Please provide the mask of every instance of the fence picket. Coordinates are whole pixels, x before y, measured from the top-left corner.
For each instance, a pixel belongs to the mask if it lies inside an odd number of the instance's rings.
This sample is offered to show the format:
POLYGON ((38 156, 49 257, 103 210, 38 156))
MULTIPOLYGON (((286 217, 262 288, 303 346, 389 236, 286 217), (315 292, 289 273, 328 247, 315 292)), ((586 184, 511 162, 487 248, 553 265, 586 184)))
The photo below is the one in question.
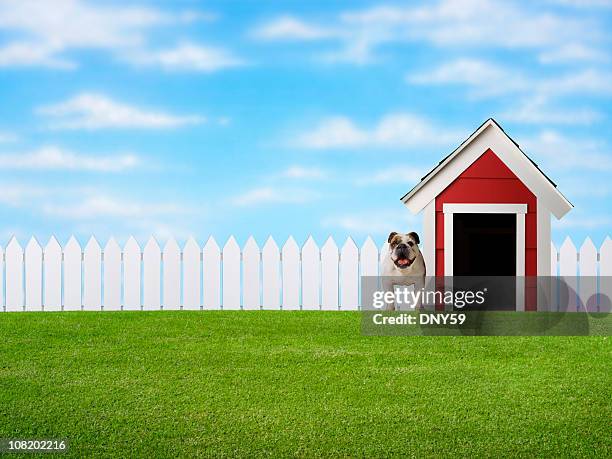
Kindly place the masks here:
POLYGON ((63 262, 64 266, 63 271, 64 274, 63 279, 64 303, 63 310, 80 311, 82 304, 81 292, 82 278, 82 251, 80 245, 74 236, 71 236, 63 251, 63 262))
POLYGON ((180 294, 180 247, 174 238, 170 238, 166 243, 163 249, 163 310, 179 310, 181 305, 180 294))
POLYGON ((587 237, 581 247, 579 254, 579 263, 580 277, 579 281, 580 297, 582 305, 588 311, 593 312, 597 312, 597 250, 591 239, 587 237))
POLYGON ((140 247, 134 237, 130 236, 124 247, 123 255, 124 271, 124 299, 123 310, 141 310, 141 252, 140 247))
POLYGON ((359 258, 358 249, 352 238, 348 237, 341 250, 340 264, 340 268, 341 310, 353 310, 358 309, 358 300, 359 272, 358 274, 359 258))
POLYGON ((300 254, 298 245, 291 235, 283 246, 281 254, 282 258, 282 310, 300 310, 300 254))
POLYGON ((103 295, 103 310, 121 310, 121 249, 115 239, 111 237, 104 248, 103 257, 104 270, 103 295))
POLYGON ((280 309, 281 288, 280 275, 280 252, 278 246, 272 237, 269 237, 262 250, 262 282, 263 286, 262 299, 262 308, 276 310, 280 309))
POLYGON ((548 304, 544 303, 549 307, 545 309, 547 309, 550 311, 559 311, 559 293, 558 288, 559 284, 558 273, 558 252, 556 247, 551 240, 551 256, 550 260, 551 264, 551 279, 550 284, 551 286, 550 291, 543 291, 545 299, 549 295, 550 299, 548 304))
POLYGON ((379 256, 378 249, 372 238, 368 236, 366 240, 361 249, 360 260, 360 264, 361 276, 377 276, 378 272, 379 256))
POLYGON ((23 250, 17 239, 13 236, 6 248, 5 254, 6 260, 6 311, 24 311, 23 270, 23 250))
MULTIPOLYGON (((320 248, 310 236, 301 249, 291 235, 280 250, 271 236, 261 249, 253 237, 249 237, 242 252, 234 236, 230 237, 222 249, 210 237, 202 250, 194 238, 189 238, 182 251, 175 239, 169 239, 162 250, 154 238, 150 238, 142 251, 134 237, 129 237, 123 251, 112 237, 102 251, 95 238, 91 237, 83 250, 73 235, 63 249, 55 237, 51 237, 43 249, 33 236, 25 248, 13 237, 3 252, 4 260, 0 265, 0 299, 6 311, 39 310, 51 311, 55 310, 184 309, 220 309, 359 310, 360 276, 377 276, 388 247, 386 242, 378 249, 372 238, 368 236, 360 250, 349 236, 340 250, 331 236, 320 248)), ((578 250, 569 236, 557 251, 553 243, 550 247, 552 287, 546 296, 552 295, 550 310, 612 312, 612 285, 602 277, 612 277, 612 240, 607 237, 598 252, 591 239, 587 237, 578 250)))
MULTIPOLYGON (((382 266, 384 260, 387 255, 389 248, 389 243, 385 241, 382 245, 379 252, 379 259, 378 264, 379 272, 382 274, 383 273, 382 266)), ((427 274, 428 275, 434 275, 434 272, 430 273, 429 269, 426 266, 427 274)))
POLYGON ((610 313, 612 312, 612 283, 610 277, 612 277, 612 240, 607 236, 600 248, 600 259, 599 272, 600 280, 599 307, 599 311, 610 313))
POLYGON ((155 238, 152 235, 147 242, 143 250, 143 310, 159 310, 161 307, 161 249, 155 238))
POLYGON ((101 256, 102 252, 99 244, 96 239, 92 236, 85 247, 83 257, 83 274, 84 278, 83 287, 83 310, 100 310, 102 306, 102 288, 101 265, 101 256))
POLYGON ((307 310, 316 310, 320 309, 320 250, 311 235, 302 248, 301 252, 302 272, 302 309, 307 310))
POLYGON ((223 248, 223 299, 222 306, 224 310, 236 310, 240 309, 240 268, 241 258, 240 248, 233 236, 230 237, 223 248))
POLYGON ((62 267, 62 249, 59 243, 55 237, 52 235, 44 249, 44 259, 43 263, 44 271, 44 292, 43 307, 45 311, 60 311, 62 307, 61 289, 62 283, 61 275, 62 267))
POLYGON ((42 248, 34 237, 32 236, 25 249, 25 302, 26 310, 31 311, 38 311, 42 310, 42 248))
POLYGON ((577 284, 576 280, 577 272, 577 249, 569 237, 566 238, 560 248, 559 263, 559 273, 567 289, 562 287, 560 295, 560 306, 562 311, 577 311, 577 296, 576 298, 577 284))
POLYGON ((245 245, 243 251, 243 305, 244 309, 260 309, 260 250, 254 238, 250 236, 245 245))
POLYGON ((321 249, 321 274, 322 284, 321 288, 322 306, 322 310, 338 310, 339 306, 338 270, 339 266, 339 250, 334 240, 330 236, 321 249))
POLYGON ((191 236, 183 248, 183 309, 192 310, 199 310, 201 302, 201 290, 200 286, 201 274, 200 264, 201 256, 201 251, 199 245, 191 236))
POLYGON ((220 268, 221 258, 221 254, 220 249, 214 238, 211 236, 204 247, 203 252, 203 305, 204 309, 219 309, 221 306, 221 272, 220 268))

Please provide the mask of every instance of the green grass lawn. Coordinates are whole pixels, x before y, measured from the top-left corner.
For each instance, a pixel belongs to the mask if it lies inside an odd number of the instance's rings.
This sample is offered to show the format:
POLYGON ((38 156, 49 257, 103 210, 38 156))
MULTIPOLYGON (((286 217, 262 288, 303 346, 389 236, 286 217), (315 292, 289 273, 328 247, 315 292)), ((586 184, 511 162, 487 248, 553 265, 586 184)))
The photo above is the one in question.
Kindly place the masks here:
POLYGON ((608 337, 362 337, 359 313, 305 312, 177 312, 57 313, 0 314, 0 437, 60 437, 70 439, 70 456, 262 456, 285 457, 340 456, 344 457, 403 456, 612 456, 612 347, 608 337))

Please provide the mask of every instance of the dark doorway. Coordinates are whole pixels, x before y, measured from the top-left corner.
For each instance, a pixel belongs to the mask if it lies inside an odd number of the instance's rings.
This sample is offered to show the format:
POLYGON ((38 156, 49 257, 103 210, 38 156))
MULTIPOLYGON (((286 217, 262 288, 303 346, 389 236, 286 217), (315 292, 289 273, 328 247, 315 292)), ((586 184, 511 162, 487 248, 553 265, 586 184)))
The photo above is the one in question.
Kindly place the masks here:
POLYGON ((453 224, 453 275, 458 276, 516 276, 516 214, 472 213, 455 213, 453 224))
POLYGON ((456 213, 453 217, 453 272, 455 289, 476 291, 486 289, 485 302, 481 305, 469 308, 480 310, 515 310, 516 296, 516 283, 514 277, 516 273, 516 214, 474 213, 456 213))

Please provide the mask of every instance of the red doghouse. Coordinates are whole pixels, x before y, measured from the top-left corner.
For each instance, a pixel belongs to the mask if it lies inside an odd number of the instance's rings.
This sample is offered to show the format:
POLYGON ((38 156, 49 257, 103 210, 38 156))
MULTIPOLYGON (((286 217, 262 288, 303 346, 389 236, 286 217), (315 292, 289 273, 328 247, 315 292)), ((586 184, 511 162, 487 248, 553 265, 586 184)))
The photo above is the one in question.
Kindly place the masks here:
MULTIPOLYGON (((488 119, 454 151, 446 157, 419 182, 414 188, 400 199, 414 213, 423 212, 423 251, 429 275, 444 276, 551 276, 551 214, 560 219, 573 207, 556 186, 504 131, 493 119, 488 119)), ((523 294, 517 291, 517 310, 536 308, 533 292, 523 294)))

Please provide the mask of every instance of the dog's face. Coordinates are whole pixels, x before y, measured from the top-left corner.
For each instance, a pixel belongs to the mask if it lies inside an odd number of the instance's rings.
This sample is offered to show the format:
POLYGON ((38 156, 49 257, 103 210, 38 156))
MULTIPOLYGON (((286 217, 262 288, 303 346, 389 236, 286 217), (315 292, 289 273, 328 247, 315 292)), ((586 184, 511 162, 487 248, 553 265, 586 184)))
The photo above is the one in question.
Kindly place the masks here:
POLYGON ((411 266, 415 259, 419 256, 420 252, 418 245, 420 243, 419 236, 414 232, 404 234, 393 232, 389 236, 388 240, 389 246, 389 252, 391 259, 397 268, 401 269, 405 269, 411 266))

